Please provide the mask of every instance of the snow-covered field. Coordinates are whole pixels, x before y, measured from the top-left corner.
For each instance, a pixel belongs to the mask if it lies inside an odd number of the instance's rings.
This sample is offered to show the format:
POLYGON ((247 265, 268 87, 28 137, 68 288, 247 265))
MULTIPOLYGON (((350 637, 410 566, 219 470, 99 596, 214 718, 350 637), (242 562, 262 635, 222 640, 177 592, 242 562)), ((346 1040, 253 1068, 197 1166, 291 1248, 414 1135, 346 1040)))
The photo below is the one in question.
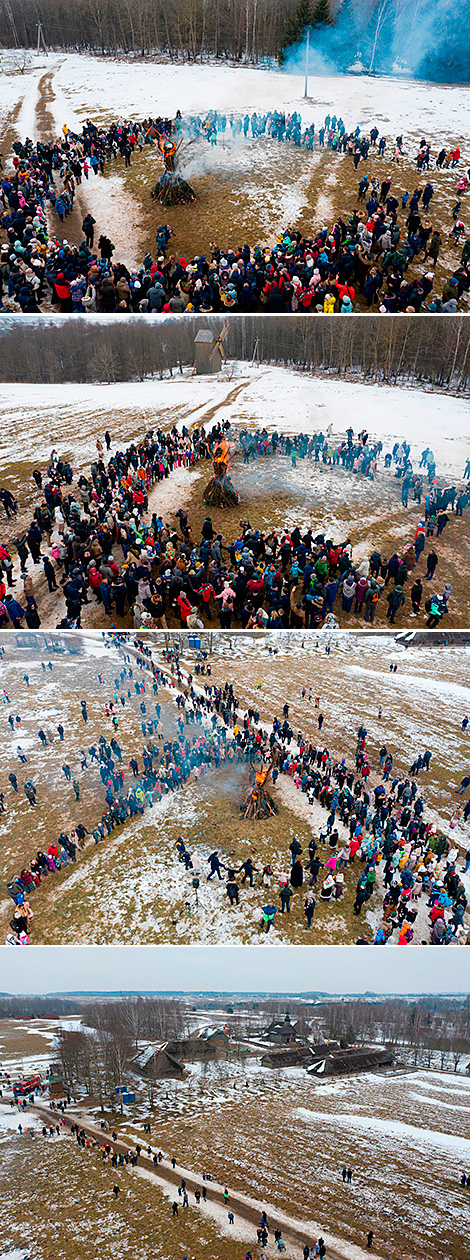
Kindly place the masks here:
MULTIPOLYGON (((71 1031, 83 1027, 82 1020, 66 1016, 62 1018, 46 1018, 26 1020, 0 1019, 0 1071, 9 1073, 14 1077, 30 1072, 37 1072, 44 1077, 53 1059, 53 1045, 56 1035, 61 1029, 71 1031)), ((2 1122, 6 1124, 5 1116, 16 1115, 16 1125, 9 1126, 15 1128, 19 1119, 18 1113, 9 1110, 0 1112, 0 1133, 2 1126, 2 1122)))
MULTIPOLYGON (((164 1082, 157 1094, 153 1144, 176 1156, 178 1165, 195 1169, 206 1168, 215 1180, 286 1213, 286 1220, 296 1218, 316 1237, 320 1231, 333 1251, 341 1238, 350 1240, 345 1253, 353 1260, 355 1244, 364 1240, 367 1228, 374 1227, 374 1250, 393 1258, 425 1255, 431 1243, 433 1257, 460 1256, 458 1238, 469 1230, 470 1202, 458 1184, 459 1169, 468 1167, 470 1152, 468 1118, 470 1110, 470 1081, 420 1069, 405 1075, 367 1074, 321 1083, 312 1081, 301 1068, 271 1072, 250 1059, 243 1064, 221 1062, 210 1065, 188 1065, 188 1077, 165 1093, 164 1082), (341 1168, 345 1164, 353 1169, 352 1185, 342 1192, 341 1168), (450 1211, 445 1240, 439 1237, 439 1223, 450 1211)), ((121 1131, 131 1142, 142 1140, 140 1123, 127 1116, 121 1131)))
MULTIPOLYGON (((434 750, 431 774, 438 776, 421 784, 432 820, 466 850, 470 834, 469 824, 454 817, 456 801, 455 788, 468 763, 467 737, 462 740, 461 722, 470 705, 470 649, 463 647, 406 647, 396 644, 392 635, 368 634, 365 638, 342 632, 327 636, 332 654, 324 656, 324 634, 301 635, 274 632, 260 638, 256 652, 249 635, 218 635, 216 653, 211 657, 214 682, 219 685, 227 676, 244 702, 259 707, 262 721, 268 722, 268 714, 281 711, 291 682, 289 701, 292 727, 314 735, 317 711, 301 695, 302 685, 319 695, 324 721, 322 732, 328 747, 347 757, 346 748, 352 749, 359 720, 368 728, 368 745, 378 749, 384 741, 393 753, 396 772, 406 773, 421 745, 434 750), (276 658, 269 657, 274 645, 276 658)), ((282 786, 294 811, 301 813, 305 803, 290 781, 282 786)), ((322 825, 323 811, 316 805, 306 810, 314 828, 322 825)), ((463 879, 470 899, 470 874, 463 879)), ((371 923, 376 923, 376 912, 371 912, 371 923)))
POLYGON ((9 463, 47 461, 53 447, 81 466, 96 453, 96 437, 102 436, 111 416, 119 423, 119 441, 131 440, 137 432, 161 423, 162 427, 229 422, 235 427, 265 427, 270 431, 343 435, 350 424, 356 433, 365 428, 371 439, 383 440, 385 453, 396 441, 409 440, 412 459, 418 463, 422 448, 433 447, 438 472, 453 478, 461 477, 470 449, 468 400, 409 387, 364 385, 297 372, 281 367, 254 367, 241 361, 232 365, 229 380, 224 373, 208 378, 193 376, 189 370, 171 379, 105 384, 2 385, 0 404, 0 476, 9 463))
MULTIPOLYGON (((261 1205, 284 1228, 287 1260, 298 1260, 299 1243, 288 1236, 292 1228, 309 1239, 324 1235, 330 1260, 365 1260, 367 1230, 375 1231, 371 1254, 376 1260, 465 1260, 461 1243, 470 1229, 470 1199, 458 1182, 470 1159, 470 1081, 460 1075, 413 1067, 405 1047, 397 1048, 398 1069, 318 1081, 299 1068, 271 1070, 261 1066, 259 1056, 187 1064, 181 1081, 159 1081, 151 1087, 153 1103, 149 1113, 150 1084, 135 1074, 136 1103, 111 1117, 121 1143, 163 1151, 162 1180, 157 1182, 149 1169, 108 1169, 97 1154, 79 1152, 73 1138, 41 1136, 42 1120, 0 1101, 0 1191, 9 1184, 17 1193, 0 1195, 0 1219, 4 1245, 23 1260, 20 1240, 33 1237, 32 1260, 45 1260, 43 1210, 51 1221, 60 1215, 57 1257, 82 1255, 84 1233, 95 1213, 97 1237, 115 1224, 110 1187, 116 1180, 120 1187, 119 1205, 124 1215, 113 1251, 118 1260, 142 1259, 143 1253, 126 1249, 127 1231, 139 1206, 154 1228, 164 1233, 176 1187, 167 1174, 173 1157, 177 1176, 207 1180, 207 1204, 196 1208, 191 1188, 181 1250, 199 1235, 201 1249, 207 1228, 213 1231, 210 1255, 235 1260, 241 1244, 254 1248, 257 1215, 244 1217, 243 1206, 261 1205), (227 1186, 235 1220, 233 1230, 211 1190, 227 1186), (34 1189, 38 1193, 36 1232, 27 1207, 34 1189), (81 1179, 79 1197, 89 1205, 77 1215, 77 1177, 81 1179), (341 1168, 352 1169, 351 1185, 343 1185, 341 1168), (68 1237, 78 1242, 78 1253, 64 1246, 68 1237), (151 1117, 151 1135, 143 1133, 142 1122, 151 1117)), ((70 1117, 99 1131, 98 1100, 79 1097, 70 1117)), ((5 1021, 0 1021, 0 1041, 36 1034, 42 1021, 5 1021)), ((267 1256, 276 1255, 271 1223, 267 1256)), ((56 1019, 56 1027, 81 1022, 56 1019)), ((167 1255, 180 1253, 175 1241, 167 1255)))
MULTIPOLYGON (((242 361, 230 361, 228 372, 209 378, 193 376, 188 368, 173 378, 109 384, 4 385, 0 399, 0 481, 19 499, 20 513, 5 526, 4 540, 11 543, 20 528, 27 528, 40 497, 31 473, 38 467, 45 473, 53 449, 71 462, 76 481, 82 471, 88 476, 97 441, 108 427, 112 438, 112 453, 143 437, 149 429, 213 424, 228 421, 237 432, 240 428, 277 430, 289 433, 324 433, 333 440, 344 439, 349 423, 357 433, 365 427, 371 440, 383 441, 376 481, 320 463, 298 460, 294 470, 288 457, 256 461, 245 468, 238 456, 233 467, 234 480, 254 527, 285 529, 297 524, 325 529, 332 538, 352 537, 355 561, 371 554, 377 542, 386 556, 411 541, 421 510, 411 499, 407 510, 400 507, 400 484, 384 466, 384 454, 407 437, 416 471, 423 448, 433 447, 440 484, 460 483, 470 449, 468 434, 469 403, 460 398, 406 387, 367 385, 270 366, 255 367, 242 361)), ((452 530, 452 545, 444 553, 438 581, 450 580, 454 594, 449 610, 449 625, 465 625, 465 591, 460 589, 461 574, 466 570, 465 520, 452 522, 443 540, 446 546, 452 530)), ((179 469, 152 489, 148 507, 169 519, 177 508, 199 494, 198 480, 204 475, 204 464, 192 470, 179 469)), ((50 595, 43 572, 36 567, 33 583, 43 625, 56 625, 66 610, 61 590, 50 595)), ((84 628, 99 624, 100 610, 93 604, 83 610, 84 628)), ((15 577, 21 584, 19 560, 13 547, 15 577)), ((218 527, 228 535, 223 513, 218 527)))
MULTIPOLYGON (((419 135, 443 144, 469 141, 465 120, 470 106, 470 87, 463 85, 443 85, 387 76, 360 77, 353 75, 309 77, 309 100, 304 99, 304 77, 277 70, 263 70, 219 64, 181 65, 60 53, 52 53, 46 59, 41 52, 39 58, 31 57, 31 68, 24 73, 9 73, 7 88, 0 97, 0 108, 20 102, 23 110, 22 122, 27 132, 31 127, 39 81, 45 71, 52 74, 57 105, 55 114, 58 133, 65 121, 71 127, 100 112, 117 116, 141 118, 149 114, 174 116, 176 111, 201 113, 213 109, 236 113, 240 111, 299 110, 306 123, 322 124, 326 112, 341 114, 347 126, 368 129, 375 123, 387 134, 419 135)), ((12 66, 12 54, 4 51, 0 61, 12 66)))
MULTIPOLYGON (((53 449, 70 461, 76 478, 83 472, 88 475, 98 439, 109 428, 112 439, 112 453, 143 437, 149 429, 204 425, 208 431, 215 423, 229 422, 235 432, 243 428, 291 433, 323 433, 333 441, 343 439, 350 424, 357 435, 364 428, 372 441, 382 440, 383 448, 374 482, 344 469, 299 459, 294 470, 288 457, 260 459, 246 467, 238 455, 233 464, 234 483, 253 526, 262 530, 312 527, 314 535, 322 529, 338 541, 351 536, 355 562, 369 556, 377 545, 387 557, 410 542, 423 509, 410 498, 408 509, 400 506, 400 484, 384 464, 384 455, 405 439, 409 440, 414 470, 418 471, 422 449, 433 448, 439 485, 460 484, 470 449, 467 400, 401 386, 367 385, 271 366, 256 367, 238 360, 229 364, 229 370, 211 378, 193 376, 188 368, 173 378, 109 384, 5 385, 0 400, 0 480, 19 499, 19 515, 7 524, 4 537, 11 542, 20 528, 27 528, 40 497, 31 473, 38 467, 45 473, 53 449)), ((439 545, 443 551, 437 581, 450 581, 453 593, 448 616, 449 626, 465 624, 467 592, 460 582, 467 569, 466 521, 453 518, 439 545)), ((168 521, 179 506, 188 505, 193 526, 203 507, 198 483, 205 473, 204 463, 191 470, 175 470, 167 480, 154 486, 149 499, 149 516, 156 510, 168 521)), ((42 570, 35 568, 34 588, 43 625, 56 625, 66 610, 61 590, 50 595, 42 570)), ((216 511, 213 522, 231 539, 237 537, 238 513, 229 521, 216 511)), ((99 624, 100 610, 93 604, 82 611, 84 628, 99 624)), ((14 549, 15 577, 21 584, 19 560, 14 549)), ((385 621, 386 604, 378 608, 378 623, 385 621)))
MULTIPOLYGON (((374 124, 388 137, 387 159, 391 160, 396 134, 404 135, 404 162, 413 166, 419 141, 425 135, 434 150, 459 144, 463 154, 459 170, 435 171, 436 196, 432 207, 447 235, 450 198, 454 197, 456 177, 463 172, 469 140, 465 120, 470 88, 462 85, 438 85, 392 77, 310 76, 308 100, 303 97, 303 76, 276 70, 236 67, 224 64, 178 65, 60 53, 30 57, 24 73, 14 69, 19 57, 7 51, 0 54, 0 122, 19 137, 60 136, 64 125, 77 132, 88 117, 103 124, 119 117, 175 116, 178 109, 184 114, 201 114, 213 109, 227 113, 280 111, 301 113, 304 126, 315 123, 317 132, 327 113, 342 115, 348 131, 359 127, 367 134, 374 124)), ((227 131, 227 140, 213 148, 200 138, 184 157, 188 179, 210 177, 227 189, 227 205, 223 207, 219 231, 237 236, 246 222, 248 233, 274 243, 276 232, 288 223, 314 219, 317 226, 343 210, 342 174, 352 165, 318 146, 309 154, 284 145, 280 157, 278 144, 266 137, 233 140, 227 131), (242 207, 241 221, 236 208, 242 207)), ((67 221, 67 239, 79 242, 82 214, 90 210, 99 225, 112 235, 119 259, 131 267, 153 244, 153 222, 148 209, 148 195, 154 168, 146 161, 134 164, 131 181, 119 167, 106 170, 106 179, 92 177, 77 189, 76 210, 67 221)), ((206 253, 219 207, 213 202, 199 237, 196 211, 185 224, 177 215, 172 223, 186 251, 206 253)), ((445 240, 439 265, 450 271, 455 262, 445 240)), ((209 189, 202 189, 202 215, 208 206, 209 189)), ((58 222, 50 215, 50 230, 58 231, 58 222)), ((406 185, 411 176, 402 172, 406 185)))

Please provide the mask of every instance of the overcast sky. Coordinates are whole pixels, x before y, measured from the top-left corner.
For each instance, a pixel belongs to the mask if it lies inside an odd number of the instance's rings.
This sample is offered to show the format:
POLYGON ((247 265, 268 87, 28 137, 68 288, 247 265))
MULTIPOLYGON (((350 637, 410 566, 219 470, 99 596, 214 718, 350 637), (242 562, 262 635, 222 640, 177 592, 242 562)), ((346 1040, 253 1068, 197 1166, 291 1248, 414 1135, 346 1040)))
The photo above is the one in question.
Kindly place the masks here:
POLYGON ((386 993, 470 993, 468 956, 464 948, 442 947, 281 947, 260 945, 253 947, 55 947, 51 946, 23 948, 5 947, 0 950, 0 992, 39 994, 57 992, 134 990, 139 991, 243 991, 300 992, 320 990, 336 994, 370 991, 386 993))

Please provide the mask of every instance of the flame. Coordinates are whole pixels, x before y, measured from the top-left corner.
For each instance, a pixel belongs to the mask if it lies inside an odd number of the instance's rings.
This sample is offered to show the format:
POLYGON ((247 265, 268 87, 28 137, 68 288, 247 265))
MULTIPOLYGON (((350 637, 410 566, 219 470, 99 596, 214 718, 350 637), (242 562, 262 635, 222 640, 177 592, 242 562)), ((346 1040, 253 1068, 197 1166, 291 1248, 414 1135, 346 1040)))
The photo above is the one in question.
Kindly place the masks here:
POLYGON ((225 439, 218 439, 213 448, 212 455, 214 474, 220 478, 227 475, 230 463, 230 450, 235 444, 231 444, 225 439))
POLYGON ((169 156, 175 155, 176 150, 176 144, 171 140, 168 137, 165 133, 159 133, 157 142, 160 152, 169 156))
POLYGON ((260 771, 255 771, 255 784, 248 787, 245 794, 245 805, 250 800, 256 801, 261 791, 272 768, 272 763, 271 763, 260 771))
POLYGON ((264 771, 260 772, 256 772, 255 778, 257 786, 262 786, 264 783, 269 773, 270 767, 271 766, 267 766, 264 771))

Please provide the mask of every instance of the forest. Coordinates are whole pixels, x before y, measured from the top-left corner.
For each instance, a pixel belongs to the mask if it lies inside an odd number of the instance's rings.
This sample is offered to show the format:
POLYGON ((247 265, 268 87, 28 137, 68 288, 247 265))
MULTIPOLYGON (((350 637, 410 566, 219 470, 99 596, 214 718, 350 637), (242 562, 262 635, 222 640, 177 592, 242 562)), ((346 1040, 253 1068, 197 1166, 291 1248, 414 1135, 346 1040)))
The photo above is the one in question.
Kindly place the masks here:
MULTIPOLYGON (((230 319, 224 347, 228 358, 224 371, 231 372, 234 360, 250 363, 254 357, 262 364, 286 366, 295 370, 333 375, 346 380, 377 384, 421 386, 467 396, 470 390, 470 324, 467 316, 407 319, 397 315, 371 321, 368 317, 333 318, 298 317, 290 322, 282 316, 257 316, 230 319)), ((199 317, 179 316, 165 320, 142 318, 109 322, 71 318, 57 321, 3 320, 0 329, 0 379, 5 383, 97 382, 111 384, 127 381, 142 381, 152 375, 162 378, 191 367, 194 362, 194 338, 199 328, 209 326, 219 335, 224 321, 215 316, 203 323, 199 317)))
POLYGON ((26 995, 15 996, 7 994, 0 994, 0 1020, 4 1019, 27 1020, 43 1018, 47 1019, 62 1018, 76 1013, 77 1002, 72 999, 61 997, 57 995, 34 996, 26 995))
POLYGON ((439 82, 469 82, 468 45, 461 33, 469 28, 470 0, 464 0, 457 11, 450 0, 165 0, 48 0, 0 0, 0 47, 35 48, 40 22, 45 45, 51 49, 116 56, 124 55, 196 62, 215 57, 245 64, 286 64, 287 69, 300 69, 295 60, 308 26, 313 70, 322 73, 343 73, 352 67, 356 72, 405 73, 439 82))

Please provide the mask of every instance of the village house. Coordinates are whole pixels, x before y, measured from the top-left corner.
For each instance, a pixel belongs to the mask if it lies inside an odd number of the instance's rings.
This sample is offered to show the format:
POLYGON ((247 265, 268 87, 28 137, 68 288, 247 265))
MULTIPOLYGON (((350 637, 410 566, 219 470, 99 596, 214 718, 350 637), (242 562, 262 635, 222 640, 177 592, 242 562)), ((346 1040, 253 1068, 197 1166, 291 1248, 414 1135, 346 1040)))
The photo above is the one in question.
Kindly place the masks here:
POLYGON ((298 1031, 298 1021, 291 1019, 289 1013, 286 1013, 284 1018, 280 1017, 275 1018, 264 1032, 263 1036, 268 1041, 284 1045, 288 1045, 295 1041, 303 1040, 298 1031))
POLYGON ((169 1043, 157 1044, 151 1043, 139 1048, 129 1061, 129 1065, 132 1069, 153 1080, 162 1079, 181 1079, 184 1073, 184 1065, 169 1051, 169 1043))
POLYGON ((230 1045, 230 1040, 227 1030, 223 1027, 210 1025, 195 1032, 190 1036, 182 1040, 169 1042, 167 1048, 169 1053, 185 1060, 213 1060, 227 1057, 230 1045))

